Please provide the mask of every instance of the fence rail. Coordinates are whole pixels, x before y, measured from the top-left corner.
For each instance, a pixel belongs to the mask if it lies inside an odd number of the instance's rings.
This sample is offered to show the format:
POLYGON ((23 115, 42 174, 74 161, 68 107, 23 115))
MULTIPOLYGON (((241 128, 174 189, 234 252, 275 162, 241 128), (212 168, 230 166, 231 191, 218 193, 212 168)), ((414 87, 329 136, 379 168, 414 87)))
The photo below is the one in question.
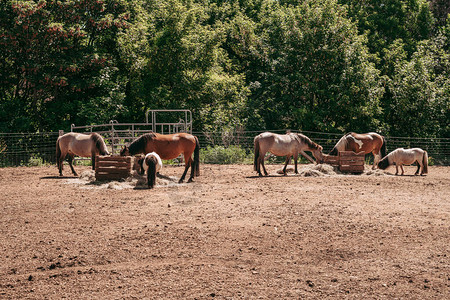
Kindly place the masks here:
MULTIPOLYGON (((59 132, 48 132, 46 133, 0 133, 0 167, 20 166, 37 164, 42 162, 49 163, 56 163, 56 141, 59 135, 59 132)), ((406 148, 419 147, 427 151, 432 162, 439 165, 450 165, 450 138, 421 138, 399 137, 386 137, 386 140, 388 152, 400 147, 406 148)), ((238 145, 247 150, 249 153, 253 151, 253 138, 263 131, 239 131, 228 133, 224 132, 216 133, 205 133, 193 132, 199 139, 201 148, 218 145, 226 147, 230 145, 238 145)), ((128 142, 146 132, 151 131, 147 128, 139 127, 139 124, 134 124, 133 130, 116 128, 114 134, 110 131, 99 128, 95 128, 94 132, 99 132, 104 138, 111 152, 117 154, 120 145, 128 142)), ((304 131, 302 132, 324 148, 324 153, 328 153, 340 138, 343 134, 336 134, 304 131)), ((287 130, 275 130, 271 132, 281 133, 285 133, 287 130)))

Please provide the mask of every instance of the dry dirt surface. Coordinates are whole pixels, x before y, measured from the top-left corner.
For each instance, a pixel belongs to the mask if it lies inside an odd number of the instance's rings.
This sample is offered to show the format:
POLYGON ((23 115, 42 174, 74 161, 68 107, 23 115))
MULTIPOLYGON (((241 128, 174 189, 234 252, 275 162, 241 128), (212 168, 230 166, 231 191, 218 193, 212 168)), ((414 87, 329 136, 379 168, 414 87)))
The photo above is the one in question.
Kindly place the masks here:
MULTIPOLYGON (((170 177, 161 179, 153 190, 145 189, 145 180, 98 184, 93 181, 90 167, 75 167, 82 178, 57 177, 57 167, 0 168, 0 298, 9 299, 296 299, 450 299, 450 167, 430 167, 428 176, 412 176, 416 167, 406 167, 406 176, 393 176, 395 169, 359 175, 341 175, 322 170, 287 176, 277 175, 278 166, 268 165, 269 177, 257 178, 250 165, 201 165, 201 175, 193 183, 177 185, 176 179, 182 175, 183 167, 164 167, 161 173, 170 177)), ((311 167, 302 165, 300 172, 311 167)), ((63 174, 70 174, 67 165, 63 174)))

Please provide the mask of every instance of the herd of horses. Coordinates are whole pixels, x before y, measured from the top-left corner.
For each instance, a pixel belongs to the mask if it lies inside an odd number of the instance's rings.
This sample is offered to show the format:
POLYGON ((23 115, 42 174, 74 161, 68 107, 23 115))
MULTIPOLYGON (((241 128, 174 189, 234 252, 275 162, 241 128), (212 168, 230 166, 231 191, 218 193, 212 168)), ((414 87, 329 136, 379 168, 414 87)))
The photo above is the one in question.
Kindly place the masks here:
MULTIPOLYGON (((262 177, 261 166, 265 176, 269 175, 264 165, 265 156, 268 151, 276 156, 286 156, 283 172, 286 176, 286 168, 293 156, 295 164, 295 173, 298 174, 297 163, 299 153, 312 163, 322 163, 327 155, 337 155, 341 151, 350 151, 367 154, 372 153, 374 157, 373 168, 385 169, 391 165, 396 165, 396 175, 398 175, 398 167, 401 167, 401 176, 404 172, 403 165, 410 165, 416 162, 418 167, 415 175, 422 175, 428 172, 428 153, 420 148, 405 149, 399 148, 386 155, 386 143, 384 137, 379 134, 373 132, 362 134, 351 132, 344 135, 337 143, 329 154, 323 154, 323 147, 313 141, 305 135, 297 133, 278 134, 265 131, 254 138, 254 170, 262 177), (311 152, 315 159, 311 158, 305 151, 311 152)), ((155 133, 147 133, 142 135, 128 145, 123 147, 120 152, 121 156, 145 155, 136 158, 136 170, 141 174, 147 173, 147 178, 149 189, 154 187, 156 175, 162 167, 162 160, 174 159, 183 153, 185 164, 185 168, 179 182, 183 182, 190 167, 191 171, 188 182, 192 181, 195 177, 200 175, 199 167, 200 161, 199 155, 200 145, 197 137, 187 133, 179 133, 166 135, 155 133)), ((96 133, 87 134, 70 132, 59 137, 56 143, 56 153, 59 175, 62 176, 63 162, 67 158, 73 174, 78 176, 73 167, 74 156, 91 157, 93 170, 95 167, 95 157, 99 155, 109 155, 106 145, 102 137, 96 133)))

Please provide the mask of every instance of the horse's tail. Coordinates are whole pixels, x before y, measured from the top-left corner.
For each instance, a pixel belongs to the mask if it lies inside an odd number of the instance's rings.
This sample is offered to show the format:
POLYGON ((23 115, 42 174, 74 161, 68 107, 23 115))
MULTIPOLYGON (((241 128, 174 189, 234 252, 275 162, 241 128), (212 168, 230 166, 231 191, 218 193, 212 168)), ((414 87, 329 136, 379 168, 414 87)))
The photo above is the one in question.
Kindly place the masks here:
POLYGON ((149 188, 153 188, 156 182, 156 166, 158 163, 157 159, 155 157, 151 157, 145 162, 148 166, 147 174, 148 186, 149 188))
POLYGON ((61 154, 61 149, 59 143, 60 139, 58 138, 56 142, 56 156, 57 166, 59 169, 60 165, 61 156, 62 152, 61 154))
POLYGON ((423 158, 423 167, 422 172, 423 174, 427 174, 428 172, 428 155, 427 151, 424 151, 423 158))
POLYGON ((382 145, 380 150, 381 154, 381 158, 385 157, 387 153, 386 142, 384 137, 382 137, 382 145))
POLYGON ((106 145, 101 135, 97 134, 98 133, 94 133, 91 135, 91 139, 93 140, 96 147, 101 155, 109 155, 106 145))
POLYGON ((194 159, 192 168, 194 168, 195 172, 195 176, 200 176, 200 171, 199 167, 200 161, 199 154, 200 150, 200 146, 198 138, 195 136, 196 145, 194 151, 194 159))
POLYGON ((257 162, 260 155, 260 150, 259 139, 256 137, 254 140, 254 171, 257 171, 257 162))

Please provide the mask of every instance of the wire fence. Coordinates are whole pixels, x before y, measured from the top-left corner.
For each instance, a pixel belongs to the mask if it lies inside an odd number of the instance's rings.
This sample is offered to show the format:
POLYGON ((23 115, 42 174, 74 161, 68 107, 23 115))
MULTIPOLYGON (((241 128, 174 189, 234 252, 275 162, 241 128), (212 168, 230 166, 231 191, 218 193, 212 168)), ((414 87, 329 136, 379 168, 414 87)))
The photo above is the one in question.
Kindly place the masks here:
MULTIPOLYGON (((45 133, 0 133, 0 167, 24 166, 37 165, 44 163, 56 163, 56 141, 59 135, 59 132, 49 132, 45 133)), ((427 151, 432 163, 438 165, 450 165, 450 138, 426 138, 392 137, 385 137, 388 152, 400 147, 407 148, 419 147, 427 151)), ((213 133, 203 132, 193 132, 199 139, 201 148, 220 146, 227 147, 231 145, 237 145, 244 149, 249 153, 253 153, 253 141, 254 137, 263 131, 235 131, 233 132, 217 132, 213 133)), ((342 134, 327 133, 303 131, 302 133, 309 137, 315 142, 323 146, 323 153, 329 153, 333 147, 342 136, 342 134)), ((286 132, 286 130, 275 130, 271 131, 282 134, 286 132)), ((106 143, 111 147, 106 134, 102 134, 105 138, 106 143)))

